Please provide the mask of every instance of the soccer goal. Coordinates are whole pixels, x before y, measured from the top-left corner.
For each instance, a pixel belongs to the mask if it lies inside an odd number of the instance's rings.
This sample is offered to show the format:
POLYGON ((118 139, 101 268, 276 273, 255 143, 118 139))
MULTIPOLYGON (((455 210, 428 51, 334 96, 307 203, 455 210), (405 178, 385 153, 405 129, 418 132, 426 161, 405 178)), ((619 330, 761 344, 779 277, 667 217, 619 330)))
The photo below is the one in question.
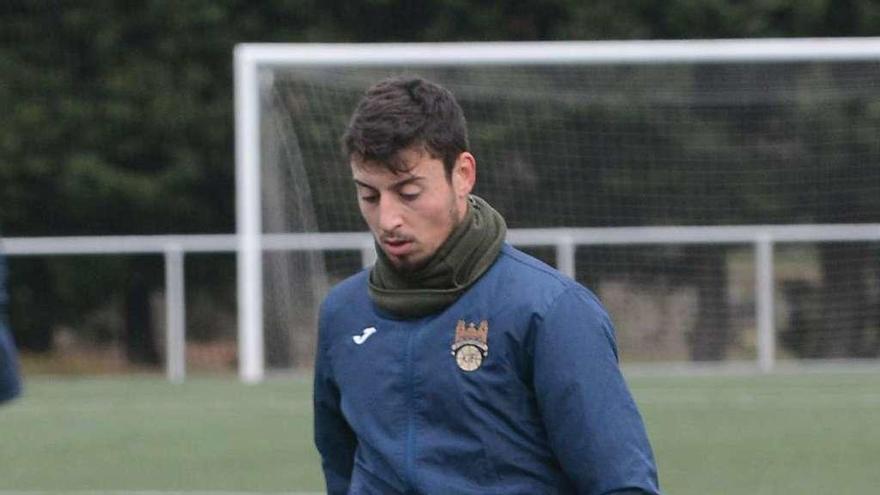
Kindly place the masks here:
POLYGON ((510 228, 509 241, 564 271, 595 291, 612 313, 623 363, 741 363, 768 371, 781 364, 878 358, 880 349, 880 83, 880 38, 830 39, 502 43, 383 44, 242 44, 235 49, 240 374, 245 381, 260 381, 266 369, 308 365, 313 350, 317 305, 330 286, 372 262, 372 242, 358 213, 354 191, 338 142, 356 102, 368 86, 390 75, 417 74, 449 87, 464 107, 479 171, 476 191, 505 215, 510 228))

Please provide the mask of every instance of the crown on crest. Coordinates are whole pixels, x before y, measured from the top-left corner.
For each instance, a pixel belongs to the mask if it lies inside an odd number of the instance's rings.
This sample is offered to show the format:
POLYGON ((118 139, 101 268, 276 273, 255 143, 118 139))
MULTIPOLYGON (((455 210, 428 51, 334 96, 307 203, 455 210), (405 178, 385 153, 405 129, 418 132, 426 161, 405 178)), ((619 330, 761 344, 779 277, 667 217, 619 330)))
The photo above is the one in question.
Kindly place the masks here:
POLYGON ((488 340, 488 321, 482 320, 478 325, 472 322, 467 324, 462 320, 458 320, 456 327, 455 342, 473 341, 486 345, 488 340))

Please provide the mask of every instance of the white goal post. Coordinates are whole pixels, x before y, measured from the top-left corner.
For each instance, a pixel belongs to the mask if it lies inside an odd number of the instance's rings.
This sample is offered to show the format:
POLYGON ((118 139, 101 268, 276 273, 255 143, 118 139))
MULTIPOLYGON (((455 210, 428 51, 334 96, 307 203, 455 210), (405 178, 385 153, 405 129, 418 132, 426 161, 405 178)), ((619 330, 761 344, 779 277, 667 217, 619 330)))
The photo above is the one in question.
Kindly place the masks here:
MULTIPOLYGON (((262 233, 260 167, 261 161, 260 70, 267 68, 286 68, 330 66, 362 67, 395 65, 416 66, 464 66, 564 64, 589 65, 695 63, 764 63, 810 61, 880 61, 880 38, 835 38, 831 39, 766 39, 732 40, 576 42, 498 43, 333 44, 240 44, 235 49, 236 181, 239 325, 239 375, 244 382, 258 382, 264 377, 262 256, 272 243, 283 244, 280 236, 274 241, 262 233)), ((523 245, 550 244, 558 247, 558 266, 565 271, 573 271, 572 246, 594 243, 752 243, 756 251, 758 357, 760 369, 771 370, 774 360, 772 301, 773 243, 824 240, 880 240, 880 224, 847 225, 629 228, 510 231, 510 242, 523 245)), ((371 249, 370 239, 354 235, 345 238, 366 253, 371 249)), ((326 237, 328 248, 335 243, 326 237)))

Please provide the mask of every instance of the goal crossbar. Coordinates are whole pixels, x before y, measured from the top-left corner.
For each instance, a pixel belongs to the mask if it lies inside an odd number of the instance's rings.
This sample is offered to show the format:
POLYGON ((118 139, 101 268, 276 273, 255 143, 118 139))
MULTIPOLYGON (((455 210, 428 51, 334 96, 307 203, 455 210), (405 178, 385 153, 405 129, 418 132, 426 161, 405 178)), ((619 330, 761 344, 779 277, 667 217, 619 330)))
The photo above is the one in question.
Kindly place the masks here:
POLYGON ((432 66, 441 65, 501 65, 514 63, 518 65, 599 64, 605 65, 626 64, 711 63, 756 62, 836 61, 875 60, 880 59, 880 37, 838 38, 789 38, 690 40, 650 40, 577 42, 563 41, 531 42, 413 43, 318 44, 250 43, 237 45, 235 55, 243 63, 254 63, 264 67, 277 66, 322 66, 345 65, 355 66, 408 65, 432 66))

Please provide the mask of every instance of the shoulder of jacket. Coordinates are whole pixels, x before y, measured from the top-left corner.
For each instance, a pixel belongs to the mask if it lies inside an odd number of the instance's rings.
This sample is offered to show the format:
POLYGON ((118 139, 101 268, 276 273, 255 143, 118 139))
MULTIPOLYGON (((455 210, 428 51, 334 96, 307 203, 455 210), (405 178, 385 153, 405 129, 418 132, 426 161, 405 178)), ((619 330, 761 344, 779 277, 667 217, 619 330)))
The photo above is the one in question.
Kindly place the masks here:
POLYGON ((337 311, 349 308, 360 298, 366 297, 367 289, 368 269, 364 269, 359 272, 345 279, 334 286, 325 297, 321 305, 321 316, 326 317, 337 311))
POLYGON ((560 293, 570 289, 578 287, 583 288, 579 283, 542 261, 509 245, 505 245, 499 256, 501 262, 507 265, 505 272, 512 276, 529 282, 532 286, 536 286, 544 290, 558 291, 560 293))
POLYGON ((538 259, 506 244, 499 256, 498 274, 499 280, 498 287, 513 288, 522 288, 527 290, 504 290, 514 298, 521 298, 520 303, 531 308, 538 314, 544 313, 555 304, 558 299, 567 293, 582 293, 589 298, 593 298, 592 293, 581 284, 538 259))

